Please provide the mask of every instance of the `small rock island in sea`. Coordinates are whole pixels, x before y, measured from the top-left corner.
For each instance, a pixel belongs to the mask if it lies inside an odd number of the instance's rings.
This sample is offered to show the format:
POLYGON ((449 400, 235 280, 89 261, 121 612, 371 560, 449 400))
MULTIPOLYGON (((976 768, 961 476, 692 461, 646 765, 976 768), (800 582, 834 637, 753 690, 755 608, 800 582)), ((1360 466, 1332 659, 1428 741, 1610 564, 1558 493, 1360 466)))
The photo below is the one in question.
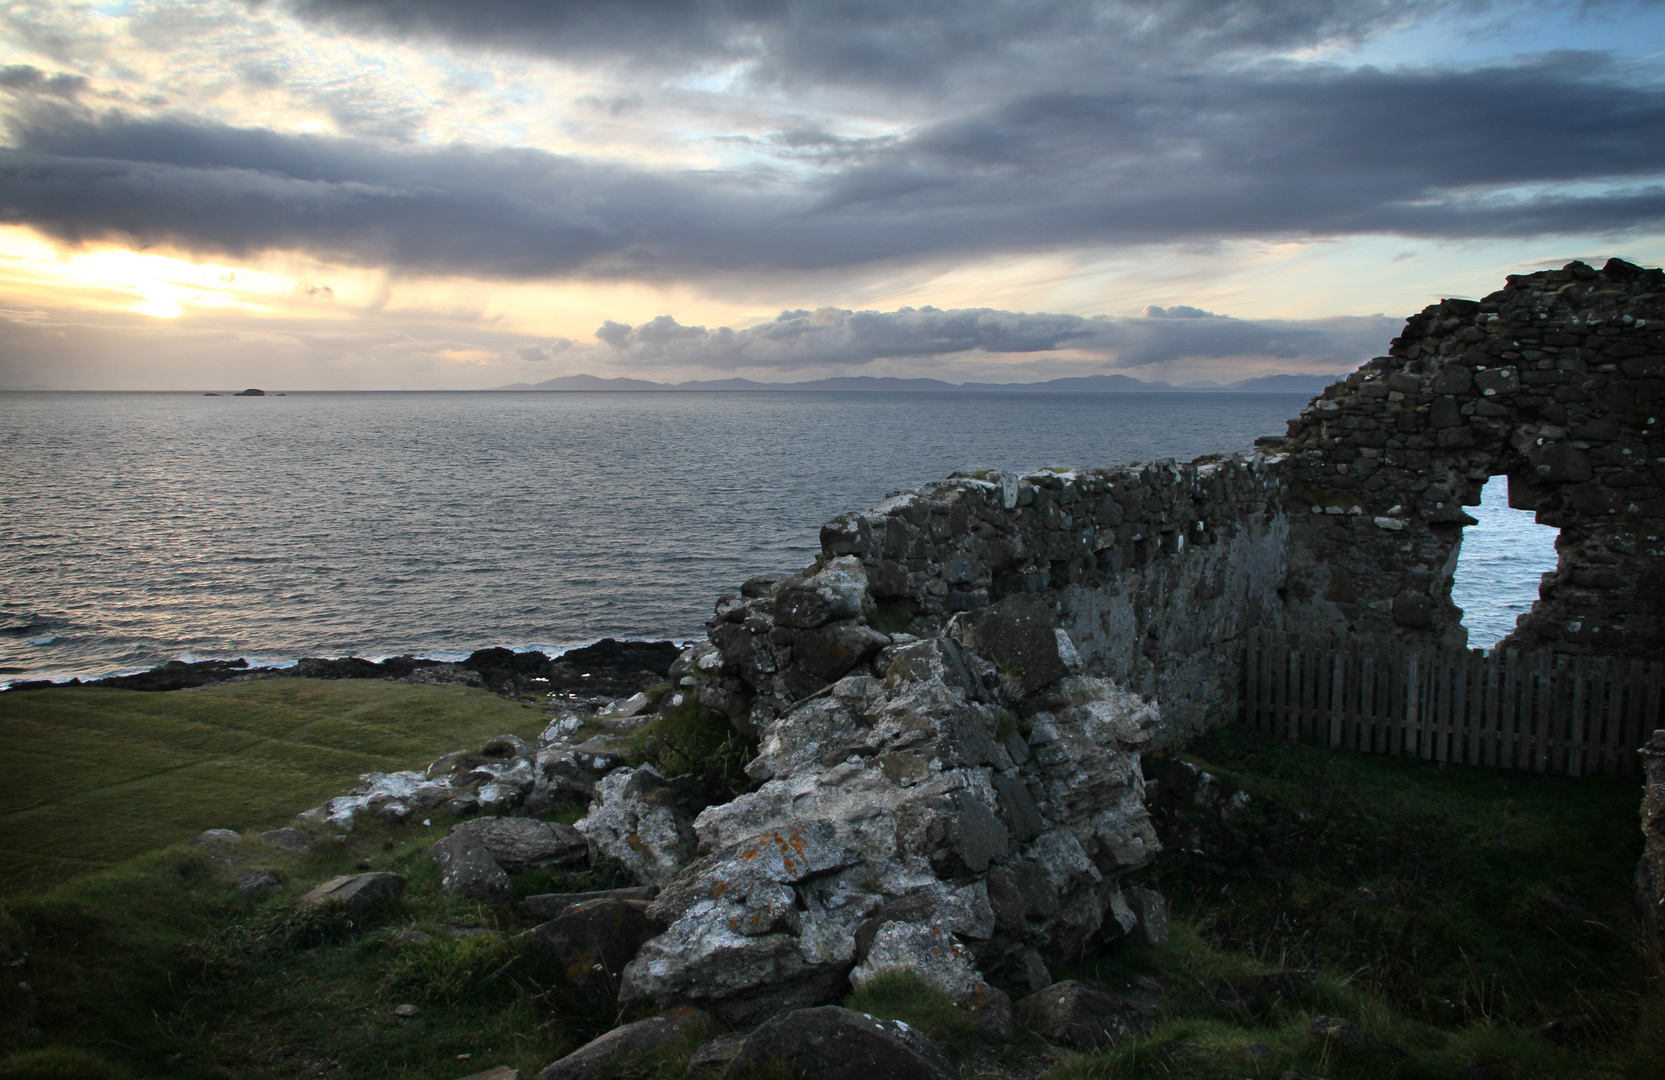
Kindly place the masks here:
POLYGON ((265 391, 257 388, 248 388, 232 396, 247 397, 253 397, 266 396, 265 391))

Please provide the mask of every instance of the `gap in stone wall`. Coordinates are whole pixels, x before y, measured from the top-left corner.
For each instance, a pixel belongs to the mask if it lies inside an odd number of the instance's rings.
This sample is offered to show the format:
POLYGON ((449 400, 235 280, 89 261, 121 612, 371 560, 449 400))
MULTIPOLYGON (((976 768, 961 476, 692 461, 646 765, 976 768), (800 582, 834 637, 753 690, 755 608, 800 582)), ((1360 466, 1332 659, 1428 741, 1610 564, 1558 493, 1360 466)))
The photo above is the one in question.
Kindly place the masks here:
POLYGON ((1540 575, 1555 570, 1557 562, 1555 542, 1559 529, 1536 524, 1533 511, 1510 509, 1507 500, 1507 479, 1496 475, 1483 488, 1481 506, 1466 509, 1480 523, 1465 528, 1452 590, 1452 602, 1464 610, 1462 624, 1468 631, 1468 647, 1490 649, 1513 630, 1519 616, 1529 611, 1538 594, 1540 575))

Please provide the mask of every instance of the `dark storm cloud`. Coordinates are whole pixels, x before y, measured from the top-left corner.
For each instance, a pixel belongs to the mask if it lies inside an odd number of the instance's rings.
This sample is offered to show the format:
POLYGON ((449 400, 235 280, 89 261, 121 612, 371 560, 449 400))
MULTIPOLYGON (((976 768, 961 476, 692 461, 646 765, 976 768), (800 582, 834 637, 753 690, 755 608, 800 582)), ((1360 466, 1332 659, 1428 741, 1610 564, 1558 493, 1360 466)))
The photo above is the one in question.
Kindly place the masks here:
POLYGON ((643 367, 768 368, 784 370, 862 365, 876 360, 930 357, 964 353, 1019 354, 1066 350, 1104 357, 1118 367, 1134 367, 1181 359, 1264 357, 1352 367, 1379 351, 1401 321, 1381 316, 1295 321, 1233 319, 1190 308, 1150 308, 1139 318, 1084 317, 1066 314, 1024 313, 982 308, 944 310, 926 306, 887 312, 832 309, 784 311, 773 321, 741 329, 684 326, 668 315, 634 326, 609 321, 597 330, 598 358, 611 364, 643 367))
POLYGON ((30 65, 9 65, 0 68, 0 89, 16 93, 54 96, 70 100, 85 91, 90 81, 82 75, 60 72, 50 74, 30 65))
MULTIPOLYGON (((649 276, 836 268, 886 260, 1110 244, 1384 232, 1429 237, 1517 236, 1623 230, 1665 221, 1665 90, 1622 83, 1623 73, 1590 56, 1569 54, 1526 65, 1461 72, 1353 70, 1306 67, 1272 74, 1128 79, 1099 93, 1031 96, 874 145, 812 171, 652 171, 529 150, 389 146, 363 140, 288 135, 189 121, 94 117, 63 104, 22 113, 0 158, 0 217, 71 239, 113 237, 224 252, 291 247, 362 265, 514 278, 577 274, 649 276)), ((819 146, 821 132, 783 134, 787 145, 819 146)))
POLYGON ((307 20, 357 33, 423 38, 573 59, 597 59, 691 67, 709 63, 747 62, 758 81, 903 86, 935 83, 950 71, 1044 71, 1056 77, 1060 66, 1103 71, 1107 66, 1170 64, 1178 56, 1192 63, 1224 54, 1292 49, 1324 42, 1356 40, 1438 9, 1487 7, 1478 0, 1124 0, 1088 4, 1077 0, 942 0, 926 4, 876 0, 370 0, 288 0, 285 6, 307 20))

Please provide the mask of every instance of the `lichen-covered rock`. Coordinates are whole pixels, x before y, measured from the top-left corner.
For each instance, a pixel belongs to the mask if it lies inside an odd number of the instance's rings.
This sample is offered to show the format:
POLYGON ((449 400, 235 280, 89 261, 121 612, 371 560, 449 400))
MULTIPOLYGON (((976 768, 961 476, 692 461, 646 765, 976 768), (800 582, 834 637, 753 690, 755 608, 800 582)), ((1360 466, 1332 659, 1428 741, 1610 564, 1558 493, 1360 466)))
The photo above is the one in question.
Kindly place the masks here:
POLYGON ((574 825, 602 855, 620 860, 640 884, 666 885, 693 860, 698 844, 692 821, 677 800, 671 785, 650 764, 634 769, 619 769, 607 775, 597 787, 596 799, 586 817, 574 825))
POLYGON ((404 820, 418 803, 418 789, 429 781, 424 773, 407 771, 390 773, 368 773, 360 777, 360 784, 345 795, 332 798, 319 807, 296 816, 303 821, 320 821, 335 829, 352 830, 355 817, 366 812, 392 820, 404 820))
POLYGON ((620 999, 697 1003, 732 1023, 755 1021, 781 1010, 833 1000, 848 980, 863 981, 887 967, 912 967, 959 1001, 973 997, 992 971, 1020 961, 1026 948, 1072 955, 1097 936, 1119 937, 1137 925, 1115 879, 1148 861, 1157 847, 1142 808, 1137 754, 1156 718, 1154 706, 1099 679, 1062 679, 1034 738, 1042 752, 1014 760, 1010 714, 994 704, 973 672, 980 662, 951 640, 904 645, 890 661, 886 678, 854 674, 762 726, 759 755, 747 768, 761 788, 701 813, 694 824, 701 856, 668 883, 650 910, 665 927, 625 969, 620 999))
POLYGON ((775 625, 798 629, 814 629, 836 620, 851 619, 861 615, 868 601, 866 572, 858 558, 847 556, 833 559, 827 566, 811 577, 783 582, 776 591, 773 615, 775 625))
POLYGON ((641 945, 657 931, 648 915, 648 903, 612 898, 594 900, 574 905, 555 918, 538 926, 533 932, 539 948, 550 964, 555 981, 568 987, 602 994, 611 999, 617 989, 621 970, 634 957, 641 945))
POLYGON ((498 906, 507 903, 513 890, 510 880, 477 835, 470 833, 454 832, 429 847, 428 856, 440 869, 442 890, 498 906))

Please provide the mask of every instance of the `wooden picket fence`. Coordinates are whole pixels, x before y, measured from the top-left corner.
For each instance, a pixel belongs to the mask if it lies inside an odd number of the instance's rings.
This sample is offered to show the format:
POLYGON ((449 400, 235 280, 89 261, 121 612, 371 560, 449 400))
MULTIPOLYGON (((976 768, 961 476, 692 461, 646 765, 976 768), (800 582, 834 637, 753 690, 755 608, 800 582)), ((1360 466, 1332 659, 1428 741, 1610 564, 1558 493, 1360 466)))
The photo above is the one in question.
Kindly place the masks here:
POLYGON ((1665 661, 1574 656, 1549 652, 1452 651, 1357 639, 1321 639, 1252 629, 1248 638, 1245 673, 1244 717, 1255 730, 1280 737, 1371 753, 1410 756, 1428 760, 1581 777, 1599 774, 1627 776, 1638 772, 1637 750, 1665 720, 1662 704, 1665 661))

